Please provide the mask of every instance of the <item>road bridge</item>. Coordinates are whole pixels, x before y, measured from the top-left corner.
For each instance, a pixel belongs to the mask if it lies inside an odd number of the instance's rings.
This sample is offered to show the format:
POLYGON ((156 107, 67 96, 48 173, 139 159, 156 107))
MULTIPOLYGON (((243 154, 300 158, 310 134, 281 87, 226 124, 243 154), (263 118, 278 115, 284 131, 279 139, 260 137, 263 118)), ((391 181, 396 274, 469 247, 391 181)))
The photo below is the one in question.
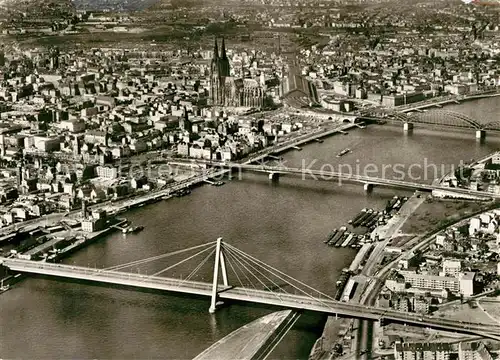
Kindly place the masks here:
POLYGON ((356 174, 351 172, 329 171, 306 168, 295 168, 280 166, 258 165, 247 163, 219 162, 200 160, 189 160, 188 164, 193 162, 220 169, 228 169, 240 171, 247 171, 265 173, 269 174, 269 179, 276 180, 281 175, 291 174, 292 175, 298 175, 304 178, 310 178, 316 180, 326 180, 331 181, 335 180, 340 183, 345 182, 358 183, 363 184, 366 191, 371 191, 374 186, 382 186, 424 191, 441 191, 466 197, 491 198, 500 198, 500 194, 488 193, 481 191, 473 190, 462 188, 455 188, 439 185, 414 182, 404 180, 390 179, 356 174))
POLYGON ((0 258, 0 264, 12 271, 16 272, 49 276, 100 283, 151 289, 191 295, 211 297, 210 312, 214 312, 222 300, 227 300, 275 306, 300 311, 312 311, 331 315, 381 321, 392 321, 412 325, 421 326, 482 336, 500 340, 500 324, 471 323, 447 318, 435 318, 431 316, 396 311, 389 309, 337 301, 327 294, 321 292, 225 242, 220 237, 217 241, 204 244, 147 259, 139 260, 126 264, 101 269, 10 258, 0 258), (122 270, 194 250, 198 252, 152 275, 143 275, 122 270), (200 255, 209 253, 185 279, 181 279, 159 276, 167 271, 200 255), (211 258, 215 258, 213 269, 213 284, 191 280, 195 273, 211 258), (260 282, 264 289, 246 285, 241 280, 244 275, 247 279, 252 276, 260 282), (230 285, 230 280, 240 284, 238 286, 230 285), (219 271, 222 275, 222 283, 219 282, 219 271), (234 270, 230 275, 228 269, 234 270))

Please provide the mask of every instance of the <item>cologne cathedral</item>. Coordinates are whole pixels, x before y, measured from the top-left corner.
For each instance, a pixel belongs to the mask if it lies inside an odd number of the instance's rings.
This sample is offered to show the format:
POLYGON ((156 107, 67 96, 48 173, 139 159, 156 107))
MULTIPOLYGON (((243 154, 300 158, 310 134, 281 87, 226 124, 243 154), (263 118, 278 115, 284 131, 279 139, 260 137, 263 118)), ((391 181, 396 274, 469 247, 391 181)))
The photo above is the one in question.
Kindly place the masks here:
POLYGON ((230 66, 230 62, 226 52, 225 43, 224 38, 222 41, 222 49, 219 55, 217 40, 215 40, 214 52, 210 70, 210 98, 213 106, 236 107, 248 107, 259 108, 263 106, 265 93, 265 81, 262 73, 260 80, 243 78, 237 79, 231 75, 230 66))

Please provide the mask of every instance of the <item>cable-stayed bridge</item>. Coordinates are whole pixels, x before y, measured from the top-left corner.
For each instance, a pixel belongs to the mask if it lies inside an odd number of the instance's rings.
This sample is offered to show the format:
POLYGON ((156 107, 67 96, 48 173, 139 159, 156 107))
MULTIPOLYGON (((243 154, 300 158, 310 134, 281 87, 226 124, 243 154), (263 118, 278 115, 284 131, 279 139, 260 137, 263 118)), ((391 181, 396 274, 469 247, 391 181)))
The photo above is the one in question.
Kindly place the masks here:
POLYGON ((496 324, 471 323, 445 318, 437 318, 427 315, 422 315, 338 301, 331 296, 315 289, 303 282, 294 278, 233 246, 219 239, 215 241, 172 252, 102 269, 9 258, 0 258, 0 264, 14 272, 37 274, 62 278, 167 291, 177 293, 209 297, 211 301, 209 311, 213 313, 223 300, 238 301, 275 306, 296 310, 319 312, 332 315, 382 321, 389 321, 477 335, 500 340, 500 325, 496 324), (139 270, 163 259, 179 257, 189 255, 166 267, 155 270, 150 276, 139 270), (161 276, 161 275, 192 263, 196 264, 184 279, 161 276), (195 280, 199 275, 211 265, 212 283, 195 280))

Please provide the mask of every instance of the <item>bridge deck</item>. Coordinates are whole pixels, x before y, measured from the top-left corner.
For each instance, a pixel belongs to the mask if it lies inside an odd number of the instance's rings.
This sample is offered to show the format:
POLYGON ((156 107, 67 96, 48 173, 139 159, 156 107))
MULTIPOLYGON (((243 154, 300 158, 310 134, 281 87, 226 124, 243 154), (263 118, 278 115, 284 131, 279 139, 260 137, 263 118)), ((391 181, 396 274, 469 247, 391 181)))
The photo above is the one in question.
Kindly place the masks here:
POLYGON ((389 179, 370 176, 361 175, 349 172, 342 172, 328 171, 306 168, 295 168, 275 166, 245 164, 226 162, 198 161, 198 162, 222 168, 243 170, 257 172, 300 175, 300 176, 325 180, 337 180, 340 182, 352 182, 410 189, 428 191, 439 190, 457 194, 483 198, 500 198, 500 194, 489 193, 485 192, 461 188, 456 188, 430 184, 413 182, 404 180, 389 179))
MULTIPOLYGON (((448 319, 438 319, 431 316, 425 316, 350 303, 346 303, 325 298, 315 298, 311 296, 286 293, 277 293, 240 287, 230 287, 218 286, 219 298, 271 305, 292 309, 312 311, 373 320, 386 319, 416 325, 474 334, 500 340, 500 325, 469 323, 448 319)), ((14 271, 23 272, 89 281, 154 289, 203 296, 211 296, 211 284, 199 282, 152 276, 66 265, 7 258, 0 258, 0 264, 14 271)))

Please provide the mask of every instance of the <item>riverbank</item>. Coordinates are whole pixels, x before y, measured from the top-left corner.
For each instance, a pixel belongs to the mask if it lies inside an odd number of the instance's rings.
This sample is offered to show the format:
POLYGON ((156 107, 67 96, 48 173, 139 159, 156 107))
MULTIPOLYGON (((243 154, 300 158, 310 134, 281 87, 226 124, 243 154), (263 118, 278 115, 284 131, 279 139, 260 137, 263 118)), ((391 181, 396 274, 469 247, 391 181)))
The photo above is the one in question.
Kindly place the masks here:
MULTIPOLYGON (((441 201, 435 200, 430 202, 416 192, 403 206, 397 216, 393 217, 389 223, 376 229, 374 233, 384 234, 383 241, 376 242, 360 274, 354 277, 358 285, 351 301, 359 302, 363 304, 370 305, 374 302, 388 269, 396 263, 400 256, 382 268, 380 264, 388 247, 402 246, 401 253, 405 254, 417 249, 425 249, 432 239, 434 234, 449 226, 459 223, 479 214, 497 207, 498 202, 483 203, 472 203, 465 201, 441 201), (409 241, 401 242, 397 245, 397 239, 409 235, 409 241), (438 229, 429 231, 429 221, 433 228, 438 229), (438 219, 441 215, 445 215, 444 219, 438 219), (422 214, 426 216, 422 221, 422 214)), ((340 344, 346 349, 350 343, 350 355, 361 357, 361 348, 372 343, 369 334, 371 327, 367 321, 363 321, 348 319, 338 320, 333 317, 329 317, 322 334, 315 344, 311 352, 310 359, 333 359, 340 344), (344 329, 340 334, 338 329, 344 329), (349 335, 352 330, 353 334, 349 335)))
MULTIPOLYGON (((77 251, 118 230, 120 226, 126 223, 127 219, 113 219, 108 220, 105 229, 89 233, 86 233, 80 230, 64 231, 51 234, 53 238, 23 253, 16 254, 19 258, 32 260, 39 259, 40 261, 57 262, 61 261, 77 251), (63 247, 59 246, 63 243, 63 247)), ((25 278, 24 274, 17 273, 13 274, 9 274, 2 270, 0 273, 0 279, 4 285, 11 286, 25 278)))
MULTIPOLYGON (((376 266, 382 259, 383 252, 389 242, 398 232, 408 218, 420 205, 425 200, 415 193, 402 206, 397 213, 393 215, 385 225, 377 226, 372 232, 370 236, 371 239, 379 238, 379 241, 365 244, 360 250, 351 264, 350 269, 355 270, 354 272, 350 272, 350 281, 355 283, 356 287, 353 294, 347 294, 352 299, 349 301, 370 305, 367 301, 366 290, 371 281, 371 277, 375 272, 376 266)), ((335 356, 338 350, 342 348, 343 353, 349 346, 351 354, 358 351, 357 347, 358 337, 354 334, 348 334, 352 331, 356 331, 360 328, 358 320, 348 319, 339 320, 332 316, 328 318, 321 336, 314 345, 309 358, 310 360, 331 359, 335 356)))
MULTIPOLYGON (((174 196, 175 192, 202 184, 211 177, 219 177, 230 172, 225 169, 223 170, 214 170, 197 175, 185 176, 181 179, 170 184, 160 190, 145 193, 141 195, 119 200, 112 202, 108 201, 89 206, 89 210, 106 210, 116 214, 137 207, 148 205, 164 199, 168 199, 174 196)), ((245 164, 260 161, 272 154, 281 154, 294 149, 298 146, 306 145, 320 139, 334 135, 353 128, 357 128, 356 124, 343 124, 339 122, 329 122, 321 124, 320 130, 302 134, 254 153, 240 161, 245 164)), ((76 216, 80 213, 80 209, 76 209, 65 213, 51 213, 40 218, 14 224, 0 230, 3 236, 16 231, 21 231, 28 232, 36 229, 42 227, 52 226, 65 218, 72 218, 76 216)))

